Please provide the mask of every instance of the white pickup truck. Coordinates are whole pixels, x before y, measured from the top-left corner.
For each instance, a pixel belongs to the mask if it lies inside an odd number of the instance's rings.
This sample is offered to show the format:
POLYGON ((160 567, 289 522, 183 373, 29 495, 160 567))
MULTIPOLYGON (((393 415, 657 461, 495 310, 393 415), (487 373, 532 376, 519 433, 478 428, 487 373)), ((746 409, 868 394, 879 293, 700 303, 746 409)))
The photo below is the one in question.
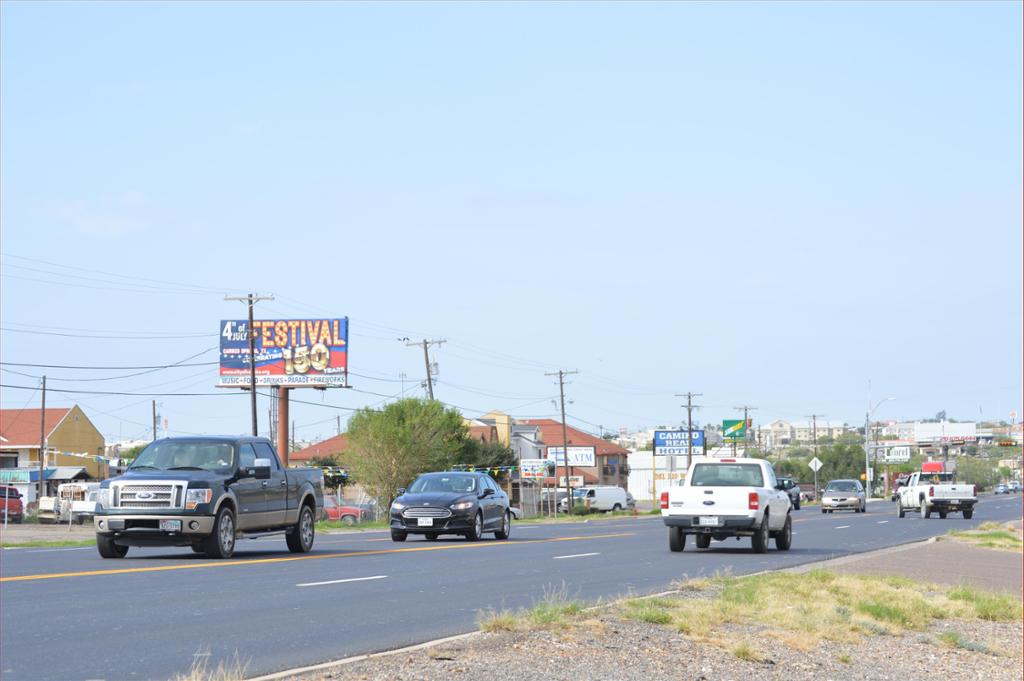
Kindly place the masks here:
POLYGON ((973 510, 977 500, 974 485, 955 483, 953 474, 948 472, 921 471, 911 475, 906 485, 900 489, 897 501, 899 518, 903 518, 907 512, 919 512, 921 518, 929 518, 934 511, 944 520, 949 512, 962 512, 964 519, 973 518, 973 510))
POLYGON ((694 459, 683 484, 673 487, 661 494, 660 503, 663 520, 668 529, 670 551, 683 551, 687 535, 694 535, 698 549, 708 549, 712 539, 721 541, 729 537, 751 537, 753 552, 765 553, 770 539, 774 538, 777 550, 789 550, 792 539, 790 496, 777 481, 772 466, 765 460, 742 458, 702 458, 694 459))

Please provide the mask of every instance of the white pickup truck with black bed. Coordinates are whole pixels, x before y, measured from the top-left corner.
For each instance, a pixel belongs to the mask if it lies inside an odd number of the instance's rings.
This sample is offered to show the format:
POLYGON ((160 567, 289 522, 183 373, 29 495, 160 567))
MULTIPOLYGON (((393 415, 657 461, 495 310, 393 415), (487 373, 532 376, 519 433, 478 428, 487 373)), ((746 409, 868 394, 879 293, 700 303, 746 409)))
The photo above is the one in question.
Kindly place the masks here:
POLYGON ((708 549, 713 539, 719 541, 732 537, 750 537, 754 553, 765 553, 770 539, 774 539, 778 550, 790 550, 792 539, 791 503, 789 495, 777 480, 771 464, 764 460, 745 458, 698 458, 692 463, 684 482, 662 493, 660 501, 663 520, 668 529, 670 551, 684 551, 687 535, 694 535, 698 549, 708 549))

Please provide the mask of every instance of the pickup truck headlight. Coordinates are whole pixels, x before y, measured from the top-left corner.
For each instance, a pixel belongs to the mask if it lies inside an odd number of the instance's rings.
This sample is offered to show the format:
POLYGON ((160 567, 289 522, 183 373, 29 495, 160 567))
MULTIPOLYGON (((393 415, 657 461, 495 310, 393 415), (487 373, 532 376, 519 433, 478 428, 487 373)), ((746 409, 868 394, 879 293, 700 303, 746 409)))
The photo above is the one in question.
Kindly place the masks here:
POLYGON ((110 505, 110 488, 103 488, 96 491, 96 497, 95 499, 101 508, 108 508, 110 505))
POLYGON ((396 501, 392 503, 392 509, 395 510, 402 510, 406 505, 400 502, 396 501))
POLYGON ((193 510, 200 504, 210 503, 212 496, 212 489, 206 488, 208 489, 188 489, 186 493, 185 506, 186 510, 193 510))
POLYGON ((473 507, 474 502, 470 501, 465 501, 450 505, 450 509, 458 511, 463 510, 467 510, 473 507))

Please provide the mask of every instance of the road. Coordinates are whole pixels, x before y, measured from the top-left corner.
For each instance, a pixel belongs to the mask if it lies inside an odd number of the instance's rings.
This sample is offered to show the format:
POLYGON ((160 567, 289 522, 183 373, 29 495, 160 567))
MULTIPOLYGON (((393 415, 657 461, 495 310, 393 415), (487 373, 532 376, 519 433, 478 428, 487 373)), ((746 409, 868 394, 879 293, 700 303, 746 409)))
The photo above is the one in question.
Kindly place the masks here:
POLYGON ((810 506, 794 513, 794 547, 788 552, 750 553, 748 540, 713 543, 710 551, 697 551, 691 541, 682 555, 668 552, 666 531, 658 517, 646 516, 557 525, 516 523, 511 540, 470 543, 460 538, 393 544, 385 532, 318 536, 314 552, 300 557, 287 553, 282 537, 240 542, 234 560, 211 561, 181 549, 132 549, 125 560, 101 560, 93 548, 4 550, 0 575, 0 677, 5 681, 71 681, 81 679, 165 679, 188 668, 196 654, 209 654, 212 663, 239 655, 253 675, 392 648, 472 630, 480 611, 526 607, 553 591, 586 601, 664 590, 675 580, 727 571, 737 575, 783 567, 920 540, 990 520, 1006 521, 1022 517, 1021 496, 983 497, 972 520, 899 518, 889 502, 871 502, 868 514, 822 514, 810 506))

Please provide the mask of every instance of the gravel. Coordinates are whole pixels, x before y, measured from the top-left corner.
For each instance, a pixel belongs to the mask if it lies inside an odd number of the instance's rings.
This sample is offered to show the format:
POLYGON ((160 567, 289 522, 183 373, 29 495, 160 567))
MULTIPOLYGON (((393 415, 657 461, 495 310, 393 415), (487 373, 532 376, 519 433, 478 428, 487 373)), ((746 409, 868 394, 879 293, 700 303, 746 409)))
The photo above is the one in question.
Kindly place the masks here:
POLYGON ((864 636, 858 644, 824 642, 812 651, 799 651, 762 635, 757 626, 730 626, 726 650, 718 645, 695 642, 673 628, 621 619, 618 609, 610 606, 562 630, 483 634, 440 646, 365 660, 296 677, 302 681, 407 681, 445 678, 545 681, 599 679, 648 681, 666 679, 724 681, 754 678, 825 681, 830 679, 944 681, 951 679, 1021 680, 1023 628, 1020 622, 1007 623, 949 620, 937 621, 928 632, 910 632, 901 636, 864 636), (964 640, 983 646, 987 653, 942 645, 941 634, 954 631, 964 640), (750 661, 738 658, 731 650, 739 640, 750 640, 758 660, 750 661))

